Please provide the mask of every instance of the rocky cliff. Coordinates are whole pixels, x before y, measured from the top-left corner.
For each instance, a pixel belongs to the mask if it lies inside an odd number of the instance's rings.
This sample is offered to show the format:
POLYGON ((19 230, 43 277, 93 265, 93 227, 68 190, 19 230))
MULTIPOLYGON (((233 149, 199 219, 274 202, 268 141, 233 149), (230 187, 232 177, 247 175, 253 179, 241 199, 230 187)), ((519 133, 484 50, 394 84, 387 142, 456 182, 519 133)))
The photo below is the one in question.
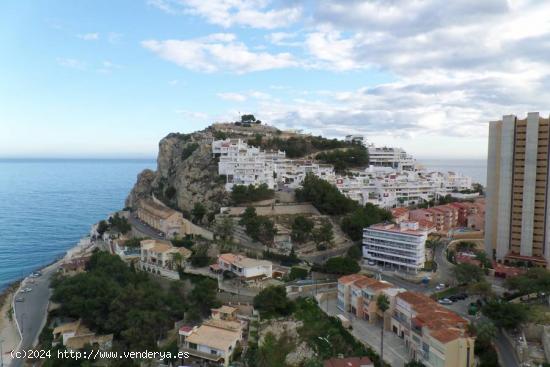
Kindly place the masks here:
POLYGON ((126 207, 134 207, 139 199, 153 194, 167 205, 181 211, 188 216, 196 203, 202 203, 206 208, 208 213, 218 213, 220 207, 228 204, 229 198, 224 188, 224 180, 217 174, 217 161, 211 154, 212 131, 210 128, 205 130, 188 134, 171 133, 160 141, 157 162, 157 171, 145 170, 138 175, 137 181, 126 200, 126 207))

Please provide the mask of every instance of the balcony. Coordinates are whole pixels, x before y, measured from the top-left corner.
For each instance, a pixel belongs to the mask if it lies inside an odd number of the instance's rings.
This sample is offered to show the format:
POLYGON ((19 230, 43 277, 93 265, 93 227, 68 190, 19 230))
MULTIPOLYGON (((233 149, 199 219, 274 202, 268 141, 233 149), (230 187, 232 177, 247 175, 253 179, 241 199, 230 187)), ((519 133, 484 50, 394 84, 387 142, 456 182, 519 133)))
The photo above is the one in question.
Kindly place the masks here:
POLYGON ((223 355, 207 353, 199 351, 196 349, 181 346, 180 349, 181 352, 186 352, 193 356, 217 362, 219 361, 223 361, 224 359, 223 355))

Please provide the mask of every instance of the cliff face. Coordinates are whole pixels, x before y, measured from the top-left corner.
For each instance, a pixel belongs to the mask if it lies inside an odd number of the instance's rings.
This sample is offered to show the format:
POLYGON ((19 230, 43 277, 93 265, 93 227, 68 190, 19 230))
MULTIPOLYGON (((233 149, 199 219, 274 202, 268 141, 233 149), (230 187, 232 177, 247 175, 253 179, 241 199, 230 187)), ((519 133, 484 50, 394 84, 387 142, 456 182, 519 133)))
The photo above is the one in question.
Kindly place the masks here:
POLYGON ((196 203, 202 203, 207 209, 207 213, 218 212, 220 207, 228 204, 229 199, 224 187, 224 182, 218 175, 217 160, 212 157, 211 150, 212 132, 208 129, 190 134, 179 134, 173 133, 160 140, 156 171, 145 170, 138 175, 137 181, 126 200, 126 206, 134 207, 139 199, 153 194, 159 199, 169 206, 179 210, 188 215, 196 203))

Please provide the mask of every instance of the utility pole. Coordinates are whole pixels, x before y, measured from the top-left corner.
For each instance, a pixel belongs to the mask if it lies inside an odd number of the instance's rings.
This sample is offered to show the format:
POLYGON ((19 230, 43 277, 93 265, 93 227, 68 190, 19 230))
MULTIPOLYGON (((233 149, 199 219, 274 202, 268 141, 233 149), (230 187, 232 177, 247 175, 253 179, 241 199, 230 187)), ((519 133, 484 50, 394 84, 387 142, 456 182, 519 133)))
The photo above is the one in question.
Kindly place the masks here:
POLYGON ((3 358, 3 351, 2 347, 4 340, 2 340, 4 339, 0 340, 0 367, 4 367, 3 358))

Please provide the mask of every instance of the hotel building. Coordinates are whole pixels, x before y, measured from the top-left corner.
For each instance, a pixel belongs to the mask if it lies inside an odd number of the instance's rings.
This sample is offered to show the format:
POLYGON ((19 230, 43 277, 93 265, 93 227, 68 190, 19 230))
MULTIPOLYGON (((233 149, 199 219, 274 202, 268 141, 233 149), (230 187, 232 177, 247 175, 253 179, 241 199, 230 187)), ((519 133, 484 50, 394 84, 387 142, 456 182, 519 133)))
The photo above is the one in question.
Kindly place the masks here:
MULTIPOLYGON (((363 236, 363 256, 366 260, 376 262, 385 266, 387 265, 408 271, 416 272, 423 268, 425 261, 425 244, 429 232, 433 226, 431 223, 427 223, 428 227, 422 227, 419 222, 403 221, 399 224, 387 223, 382 223, 374 225, 364 229, 363 236)), ((422 222, 424 226, 426 222, 422 222)))
POLYGON ((550 132, 549 119, 540 117, 538 113, 529 113, 526 119, 520 119, 513 115, 504 116, 502 120, 489 122, 489 139, 487 180, 485 246, 488 253, 494 255, 498 261, 528 261, 538 266, 548 266, 550 258, 550 228, 548 199, 549 173, 548 169, 550 132))

